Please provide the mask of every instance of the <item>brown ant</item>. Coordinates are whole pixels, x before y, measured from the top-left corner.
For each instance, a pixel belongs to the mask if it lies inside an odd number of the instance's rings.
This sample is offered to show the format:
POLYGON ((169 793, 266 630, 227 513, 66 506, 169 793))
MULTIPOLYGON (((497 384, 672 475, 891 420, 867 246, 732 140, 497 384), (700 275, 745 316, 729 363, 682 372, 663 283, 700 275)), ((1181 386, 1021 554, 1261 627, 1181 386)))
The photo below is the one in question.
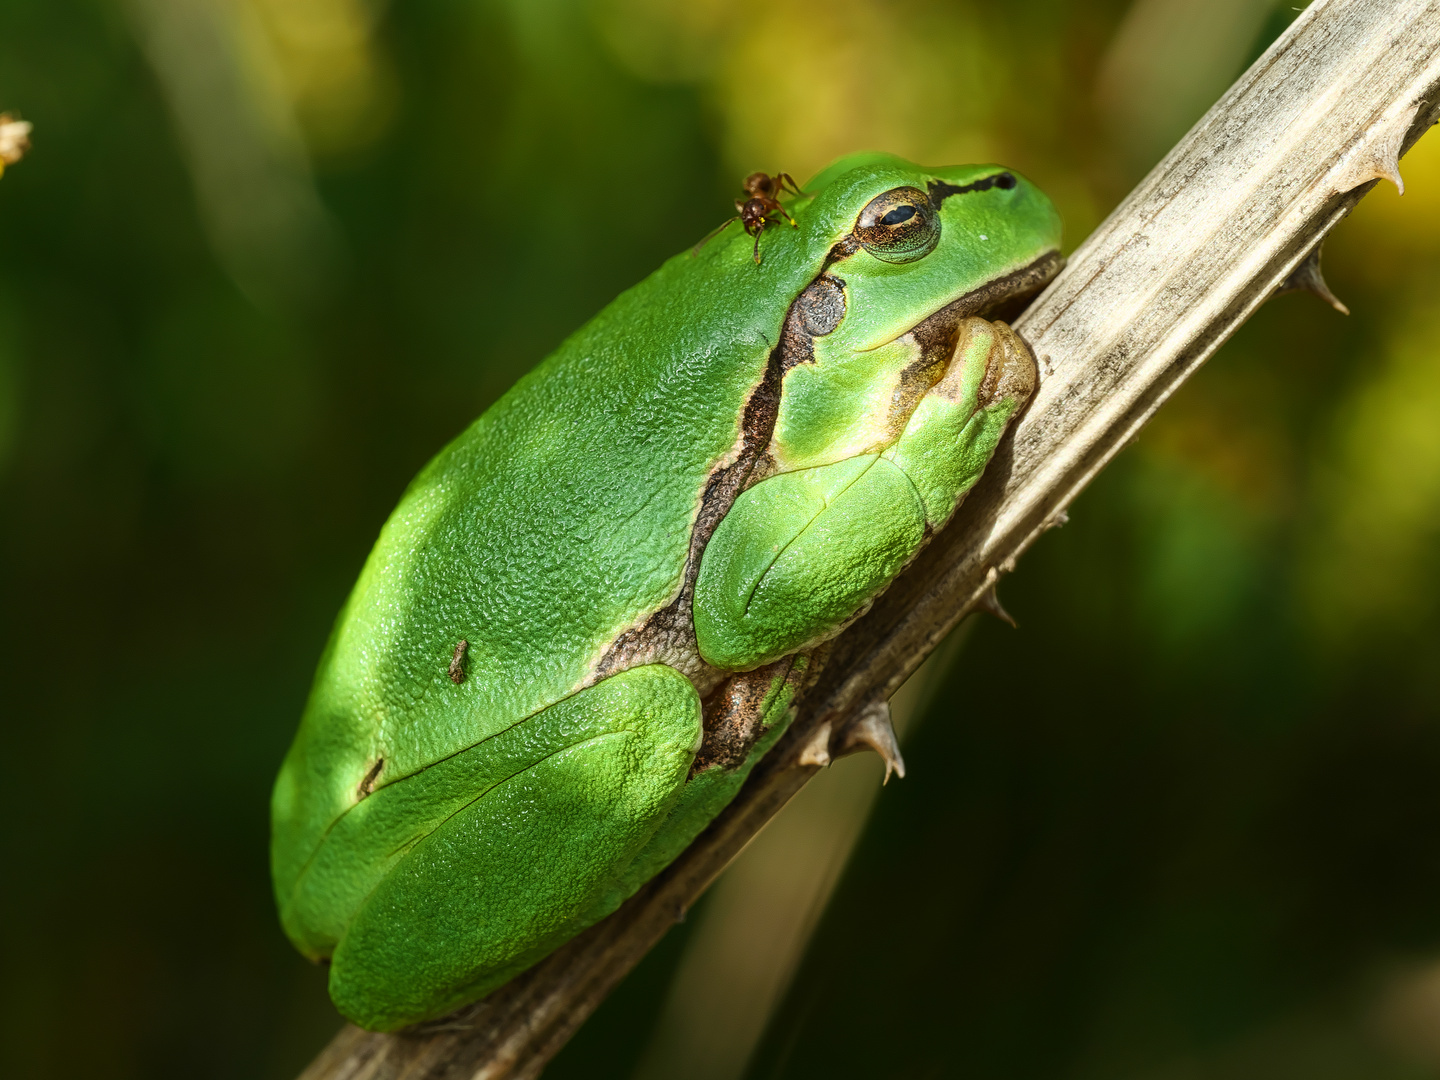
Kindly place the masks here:
POLYGON ((799 223, 779 204, 778 197, 787 189, 797 195, 804 195, 789 173, 780 172, 772 176, 763 172, 755 172, 746 177, 742 185, 749 198, 735 201, 737 215, 727 220, 706 236, 692 249, 692 257, 705 244, 738 219, 745 232, 755 238, 753 257, 757 266, 761 260, 758 250, 760 235, 768 224, 782 217, 797 229, 799 223))

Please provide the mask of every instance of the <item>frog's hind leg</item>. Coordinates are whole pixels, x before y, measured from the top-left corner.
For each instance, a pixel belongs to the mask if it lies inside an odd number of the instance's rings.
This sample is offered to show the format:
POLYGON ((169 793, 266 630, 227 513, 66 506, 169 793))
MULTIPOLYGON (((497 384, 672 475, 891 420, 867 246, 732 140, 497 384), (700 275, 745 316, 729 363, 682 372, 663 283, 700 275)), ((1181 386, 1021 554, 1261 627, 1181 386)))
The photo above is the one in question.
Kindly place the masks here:
POLYGON ((733 675, 718 688, 710 701, 720 700, 728 722, 726 731, 708 730, 689 779, 669 815, 634 860, 598 898, 587 920, 593 922, 613 911, 638 888, 668 866, 733 799, 753 769, 788 728, 795 691, 808 664, 807 656, 791 656, 756 670, 733 675))
POLYGON ((331 996, 344 1014, 367 1028, 386 1030, 445 1013, 501 984, 583 928, 598 896, 646 845, 671 810, 684 784, 701 737, 701 705, 691 682, 668 666, 650 665, 615 675, 554 705, 497 737, 430 768, 464 769, 466 755, 483 755, 475 769, 494 775, 496 754, 510 761, 500 782, 481 786, 481 792, 411 848, 369 894, 334 951, 330 978, 331 996))

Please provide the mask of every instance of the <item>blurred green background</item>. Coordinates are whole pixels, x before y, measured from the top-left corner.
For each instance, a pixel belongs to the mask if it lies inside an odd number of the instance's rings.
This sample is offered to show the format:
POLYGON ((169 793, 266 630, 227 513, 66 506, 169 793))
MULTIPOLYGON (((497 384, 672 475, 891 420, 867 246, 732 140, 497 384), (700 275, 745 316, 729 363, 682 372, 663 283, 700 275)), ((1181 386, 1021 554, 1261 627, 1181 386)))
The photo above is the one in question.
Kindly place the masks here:
MULTIPOLYGON (((1295 6, 1248 0, 840 0, 739 5, 707 0, 0 0, 0 104, 35 123, 33 153, 0 180, 0 663, 6 745, 0 800, 0 1074, 18 1077, 292 1077, 338 1027, 318 971, 289 950, 273 915, 266 866, 268 792, 331 621, 402 486, 436 450, 587 316, 726 216, 740 177, 753 168, 807 175, 841 152, 875 147, 934 163, 999 160, 1032 176, 1060 205, 1073 247, 1295 15, 1295 6)), ((1005 583, 1020 630, 982 623, 931 677, 906 739, 910 777, 885 789, 807 948, 802 927, 738 1058, 750 1078, 1440 1078, 1440 149, 1433 133, 1402 163, 1409 194, 1379 187, 1327 244, 1327 277, 1355 314, 1346 319, 1304 294, 1275 298, 1185 387, 1005 583)), ((546 1076, 654 1076, 669 989, 709 899, 622 985, 546 1076)))

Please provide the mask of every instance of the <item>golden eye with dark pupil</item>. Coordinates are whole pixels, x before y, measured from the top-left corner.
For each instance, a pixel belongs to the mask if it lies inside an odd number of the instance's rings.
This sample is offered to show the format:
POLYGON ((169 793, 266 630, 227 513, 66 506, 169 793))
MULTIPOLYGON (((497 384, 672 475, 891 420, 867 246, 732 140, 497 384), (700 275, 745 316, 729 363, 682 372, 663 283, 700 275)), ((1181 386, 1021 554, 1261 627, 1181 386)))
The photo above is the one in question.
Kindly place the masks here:
POLYGON ((900 187, 884 193, 871 200, 860 213, 854 232, 856 238, 871 255, 884 262, 895 264, 919 260, 935 248, 940 235, 940 221, 925 192, 913 187, 900 187))

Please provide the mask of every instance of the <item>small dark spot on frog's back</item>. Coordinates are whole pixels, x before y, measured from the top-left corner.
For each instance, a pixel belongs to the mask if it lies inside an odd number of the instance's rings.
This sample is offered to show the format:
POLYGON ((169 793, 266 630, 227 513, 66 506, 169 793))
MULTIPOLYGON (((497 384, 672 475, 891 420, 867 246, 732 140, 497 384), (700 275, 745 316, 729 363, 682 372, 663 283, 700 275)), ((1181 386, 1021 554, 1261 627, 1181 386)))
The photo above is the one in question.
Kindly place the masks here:
POLYGON ((378 778, 384 767, 384 757, 377 759, 367 772, 357 788, 357 798, 362 799, 372 793, 376 785, 378 778))
POLYGON ((452 682, 458 685, 464 681, 466 676, 465 664, 468 647, 468 640, 462 638, 455 646, 448 668, 447 673, 452 682))

